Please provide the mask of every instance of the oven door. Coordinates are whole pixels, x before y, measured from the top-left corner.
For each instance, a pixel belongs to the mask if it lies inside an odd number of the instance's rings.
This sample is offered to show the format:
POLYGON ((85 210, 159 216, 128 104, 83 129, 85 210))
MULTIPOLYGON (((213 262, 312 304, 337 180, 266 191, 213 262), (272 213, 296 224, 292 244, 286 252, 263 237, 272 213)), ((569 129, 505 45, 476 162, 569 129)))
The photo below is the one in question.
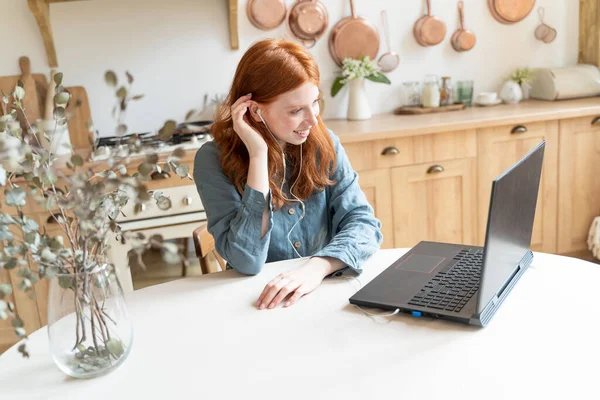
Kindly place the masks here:
MULTIPOLYGON (((165 241, 171 241, 187 243, 191 243, 193 231, 206 221, 206 215, 203 211, 185 214, 134 221, 121 222, 120 225, 123 232, 140 232, 147 238, 155 234, 161 235, 165 241)), ((115 240, 111 245, 108 254, 109 258, 116 268, 117 275, 123 288, 124 292, 130 292, 134 290, 131 268, 137 267, 131 264, 127 253, 132 249, 130 245, 119 242, 115 240)), ((190 250, 188 245, 184 246, 184 257, 193 258, 195 263, 197 260, 195 254, 193 243, 190 250)))

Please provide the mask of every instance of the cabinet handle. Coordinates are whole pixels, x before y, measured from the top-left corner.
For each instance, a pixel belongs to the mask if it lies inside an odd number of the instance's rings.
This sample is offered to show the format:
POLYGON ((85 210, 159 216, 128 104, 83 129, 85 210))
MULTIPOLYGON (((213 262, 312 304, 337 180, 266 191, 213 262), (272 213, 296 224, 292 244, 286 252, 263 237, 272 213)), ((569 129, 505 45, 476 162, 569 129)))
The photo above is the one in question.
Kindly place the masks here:
POLYGON ((428 174, 444 172, 444 168, 440 165, 434 165, 430 167, 429 167, 427 171, 428 174))
POLYGON ((594 126, 599 126, 600 124, 600 116, 596 117, 592 120, 591 125, 594 126))
POLYGON ((394 146, 390 146, 390 147, 383 148, 385 149, 381 152, 381 155, 386 156, 391 155, 395 155, 399 154, 399 150, 395 147, 394 146))
POLYGON ((151 180, 159 180, 166 179, 170 178, 171 175, 167 172, 165 171, 161 171, 160 174, 157 170, 156 172, 152 173, 150 177, 151 177, 151 180))
POLYGON ((527 128, 526 127, 522 125, 517 125, 519 126, 515 126, 511 131, 511 134, 516 134, 525 133, 527 132, 527 128))

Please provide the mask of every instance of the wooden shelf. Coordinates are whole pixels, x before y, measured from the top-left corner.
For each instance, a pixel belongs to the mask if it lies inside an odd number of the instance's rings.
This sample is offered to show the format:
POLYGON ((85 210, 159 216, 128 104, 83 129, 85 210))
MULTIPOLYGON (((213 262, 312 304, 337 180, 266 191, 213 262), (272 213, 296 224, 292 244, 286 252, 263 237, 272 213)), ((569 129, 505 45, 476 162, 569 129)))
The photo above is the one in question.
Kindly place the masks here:
POLYGON ((50 3, 57 3, 73 1, 81 1, 79 0, 27 0, 29 7, 37 22, 43 40, 47 55, 48 63, 51 68, 58 68, 58 63, 50 21, 50 12, 49 7, 50 3))

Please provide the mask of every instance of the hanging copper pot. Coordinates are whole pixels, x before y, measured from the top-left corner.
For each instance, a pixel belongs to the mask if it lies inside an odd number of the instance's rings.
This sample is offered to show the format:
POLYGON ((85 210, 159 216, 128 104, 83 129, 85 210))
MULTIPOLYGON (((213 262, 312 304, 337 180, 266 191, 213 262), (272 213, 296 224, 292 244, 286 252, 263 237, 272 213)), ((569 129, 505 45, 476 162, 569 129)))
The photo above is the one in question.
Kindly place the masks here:
POLYGON ((284 0, 249 0, 246 9, 247 15, 251 23, 256 27, 262 30, 270 30, 275 28, 282 24, 285 19, 287 13, 287 9, 284 0))
POLYGON ((504 24, 513 24, 522 20, 528 16, 532 10, 535 4, 535 0, 488 0, 488 6, 494 18, 498 21, 504 24))
POLYGON ((297 0, 290 10, 287 20, 288 22, 288 29, 295 38, 309 48, 314 46, 319 38, 326 32, 328 25, 328 14, 324 5, 318 0, 297 0))
POLYGON ((414 36, 418 44, 425 47, 436 45, 442 42, 446 34, 446 25, 441 19, 431 14, 431 9, 430 0, 427 0, 427 14, 423 15, 415 22, 413 29, 414 36))
POLYGON ((366 19, 355 15, 353 0, 350 0, 351 12, 352 15, 341 20, 332 28, 329 37, 329 50, 332 57, 338 66, 342 66, 342 62, 344 58, 350 58, 359 59, 363 56, 368 56, 374 61, 379 51, 380 38, 376 28, 366 19))

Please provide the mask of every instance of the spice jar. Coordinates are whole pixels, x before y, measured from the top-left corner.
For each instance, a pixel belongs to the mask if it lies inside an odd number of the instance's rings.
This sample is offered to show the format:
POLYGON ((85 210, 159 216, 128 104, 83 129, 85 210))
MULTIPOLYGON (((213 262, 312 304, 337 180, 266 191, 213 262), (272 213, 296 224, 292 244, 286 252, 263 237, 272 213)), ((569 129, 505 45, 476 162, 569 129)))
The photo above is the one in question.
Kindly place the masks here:
POLYGON ((444 76, 446 77, 442 77, 442 86, 440 90, 440 105, 445 106, 454 104, 453 91, 450 77, 444 76))

